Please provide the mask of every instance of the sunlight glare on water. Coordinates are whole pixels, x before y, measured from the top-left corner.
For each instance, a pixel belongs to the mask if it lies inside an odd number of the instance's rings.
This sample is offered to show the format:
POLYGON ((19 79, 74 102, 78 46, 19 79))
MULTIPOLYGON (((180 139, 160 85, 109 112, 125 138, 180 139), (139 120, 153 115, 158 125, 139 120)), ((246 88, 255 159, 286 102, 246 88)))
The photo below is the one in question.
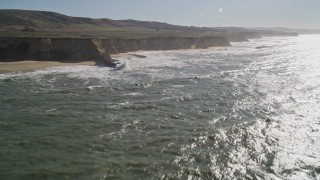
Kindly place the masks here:
POLYGON ((51 68, 35 72, 0 74, 0 145, 1 173, 12 179, 57 179, 61 178, 108 179, 273 179, 320 179, 320 36, 312 35, 303 35, 298 37, 279 37, 256 39, 249 42, 233 43, 232 47, 214 48, 198 50, 136 52, 148 57, 143 59, 125 55, 116 57, 122 62, 126 61, 127 67, 120 71, 113 71, 109 68, 82 66, 51 68), (255 48, 259 46, 266 46, 260 50, 255 48))

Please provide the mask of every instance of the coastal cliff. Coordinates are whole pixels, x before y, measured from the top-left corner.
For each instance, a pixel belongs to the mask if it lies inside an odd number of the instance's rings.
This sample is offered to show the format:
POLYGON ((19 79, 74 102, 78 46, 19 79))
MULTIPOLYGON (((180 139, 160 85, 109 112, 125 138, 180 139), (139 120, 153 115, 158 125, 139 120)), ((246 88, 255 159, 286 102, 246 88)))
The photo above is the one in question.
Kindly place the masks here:
POLYGON ((0 38, 0 61, 17 61, 29 59, 42 61, 41 60, 55 61, 62 62, 79 62, 87 60, 94 60, 98 64, 105 64, 109 66, 113 65, 110 55, 107 50, 103 47, 100 39, 90 39, 52 38, 0 38))
POLYGON ((124 38, 108 39, 100 39, 96 38, 94 39, 60 38, 16 38, 14 37, 0 38, 0 61, 8 62, 13 61, 19 61, 29 59, 40 61, 49 60, 49 61, 68 62, 79 62, 89 60, 94 60, 99 65, 116 66, 112 61, 110 54, 115 54, 140 50, 167 50, 190 49, 200 49, 218 46, 230 46, 229 41, 223 36, 218 36, 216 37, 163 37, 141 38, 136 38, 128 39, 124 38))
POLYGON ((294 32, 285 32, 269 31, 262 31, 264 32, 260 32, 261 36, 268 37, 285 36, 291 36, 295 37, 299 35, 298 33, 294 32))
POLYGON ((271 37, 282 36, 284 37, 289 36, 298 36, 298 33, 293 32, 289 32, 271 31, 263 31, 253 32, 255 31, 249 32, 250 31, 246 32, 230 32, 226 33, 226 36, 229 42, 249 42, 250 39, 259 39, 263 37, 271 37))
POLYGON ((229 41, 223 36, 218 36, 216 37, 161 37, 141 38, 123 39, 125 38, 111 39, 102 39, 102 45, 107 49, 110 54, 115 54, 128 52, 142 50, 148 51, 153 50, 167 50, 190 49, 204 49, 209 47, 224 46, 230 46, 229 41))
POLYGON ((260 39, 261 38, 261 34, 257 32, 241 32, 242 36, 243 35, 248 39, 260 39))
POLYGON ((249 40, 244 34, 240 33, 230 33, 226 34, 226 36, 229 42, 249 42, 249 40))
POLYGON ((261 37, 260 33, 256 32, 239 32, 235 33, 226 33, 226 36, 230 43, 231 42, 249 42, 249 39, 257 39, 261 38, 261 37))

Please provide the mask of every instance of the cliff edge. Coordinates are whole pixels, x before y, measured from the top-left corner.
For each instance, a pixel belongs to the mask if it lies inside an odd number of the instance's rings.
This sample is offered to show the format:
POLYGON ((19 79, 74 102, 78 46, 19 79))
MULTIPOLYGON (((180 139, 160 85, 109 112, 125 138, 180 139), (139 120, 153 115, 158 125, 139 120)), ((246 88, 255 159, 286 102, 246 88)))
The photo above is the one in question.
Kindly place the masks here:
POLYGON ((113 66, 114 64, 111 60, 110 55, 107 50, 102 47, 101 39, 75 39, 67 38, 63 39, 59 38, 0 38, 0 61, 19 61, 28 59, 40 61, 43 60, 63 62, 79 62, 87 60, 94 60, 98 64, 104 64, 108 66, 113 66))
POLYGON ((124 38, 110 39, 100 39, 96 38, 92 39, 62 38, 18 38, 12 37, 0 38, 0 61, 4 62, 28 60, 45 61, 72 62, 79 62, 91 60, 95 61, 97 65, 104 65, 114 67, 115 65, 111 58, 110 54, 115 54, 140 50, 167 50, 190 49, 200 49, 217 46, 230 46, 230 44, 226 37, 222 36, 215 37, 165 37, 143 38, 136 38, 128 39, 124 38))

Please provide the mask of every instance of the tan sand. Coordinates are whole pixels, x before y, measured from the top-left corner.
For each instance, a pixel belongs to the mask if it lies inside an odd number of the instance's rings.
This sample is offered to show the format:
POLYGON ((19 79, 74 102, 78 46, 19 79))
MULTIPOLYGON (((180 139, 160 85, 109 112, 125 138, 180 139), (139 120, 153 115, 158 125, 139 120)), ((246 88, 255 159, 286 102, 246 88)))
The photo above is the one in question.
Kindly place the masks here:
POLYGON ((80 65, 90 65, 92 66, 96 64, 94 61, 89 61, 77 63, 64 63, 52 61, 32 61, 27 60, 27 61, 7 62, 0 62, 0 73, 20 72, 29 72, 41 69, 43 69, 51 67, 67 66, 80 65))

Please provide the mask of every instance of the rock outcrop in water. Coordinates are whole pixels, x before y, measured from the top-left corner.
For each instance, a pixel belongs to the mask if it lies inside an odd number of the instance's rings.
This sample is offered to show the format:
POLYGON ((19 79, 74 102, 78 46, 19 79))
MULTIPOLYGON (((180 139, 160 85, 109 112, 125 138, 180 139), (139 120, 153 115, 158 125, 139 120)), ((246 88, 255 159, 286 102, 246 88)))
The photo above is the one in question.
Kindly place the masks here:
POLYGON ((189 49, 199 49, 217 46, 230 46, 229 41, 223 36, 218 36, 216 37, 163 37, 141 38, 134 38, 128 39, 124 38, 112 39, 101 39, 59 38, 0 38, 0 61, 17 61, 29 59, 36 60, 44 60, 64 62, 77 62, 93 60, 99 65, 116 66, 112 60, 110 54, 115 54, 140 50, 166 50, 189 49))

